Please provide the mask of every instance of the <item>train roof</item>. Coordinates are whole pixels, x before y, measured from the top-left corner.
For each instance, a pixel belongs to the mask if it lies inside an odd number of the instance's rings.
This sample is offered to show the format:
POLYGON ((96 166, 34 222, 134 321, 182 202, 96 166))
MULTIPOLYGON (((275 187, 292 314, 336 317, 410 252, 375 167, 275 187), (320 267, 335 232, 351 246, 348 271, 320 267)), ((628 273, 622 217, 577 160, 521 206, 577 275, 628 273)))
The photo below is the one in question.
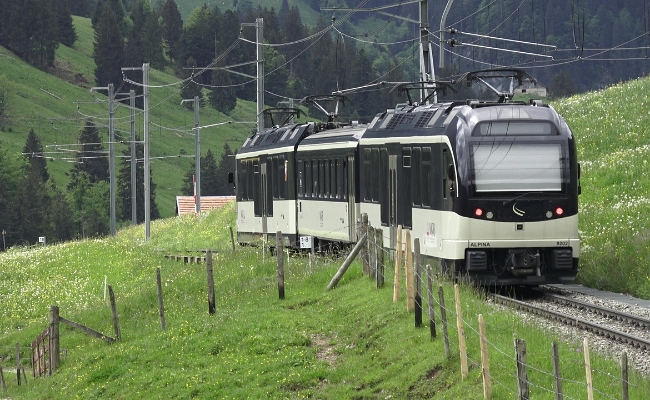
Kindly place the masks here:
POLYGON ((309 150, 320 149, 324 147, 355 147, 360 138, 363 136, 367 129, 367 125, 353 123, 352 125, 344 126, 334 129, 321 131, 304 138, 300 143, 299 150, 309 150))
POLYGON ((256 132, 247 139, 241 147, 237 155, 255 152, 274 152, 279 151, 284 148, 293 148, 305 137, 313 133, 314 123, 304 123, 302 124, 290 124, 279 127, 270 128, 260 132, 256 132))

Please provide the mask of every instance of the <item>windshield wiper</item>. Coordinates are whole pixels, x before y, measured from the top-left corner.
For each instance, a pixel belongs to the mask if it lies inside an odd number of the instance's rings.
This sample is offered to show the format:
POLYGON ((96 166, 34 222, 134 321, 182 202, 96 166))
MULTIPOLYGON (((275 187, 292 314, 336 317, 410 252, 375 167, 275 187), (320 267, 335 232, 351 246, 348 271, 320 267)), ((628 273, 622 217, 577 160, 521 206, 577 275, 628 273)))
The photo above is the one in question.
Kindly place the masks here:
POLYGON ((544 192, 536 191, 532 191, 530 192, 526 192, 516 197, 506 201, 504 201, 502 205, 504 206, 526 196, 530 194, 540 194, 544 192))

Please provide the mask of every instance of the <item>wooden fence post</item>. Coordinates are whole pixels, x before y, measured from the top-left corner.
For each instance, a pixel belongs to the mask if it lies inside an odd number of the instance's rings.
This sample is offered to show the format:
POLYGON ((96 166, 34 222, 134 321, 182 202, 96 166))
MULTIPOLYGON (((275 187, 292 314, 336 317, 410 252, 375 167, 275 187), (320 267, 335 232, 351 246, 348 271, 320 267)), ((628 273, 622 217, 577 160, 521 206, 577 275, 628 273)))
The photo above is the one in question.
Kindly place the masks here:
POLYGON ((368 230, 368 216, 366 213, 362 213, 361 218, 361 226, 359 234, 359 238, 360 237, 366 236, 366 245, 360 254, 362 262, 362 274, 367 275, 369 274, 369 262, 368 257, 369 253, 368 251, 370 238, 368 230))
POLYGON ((215 314, 216 311, 214 286, 213 267, 213 263, 212 250, 207 248, 206 255, 206 268, 207 278, 208 300, 209 314, 211 315, 215 314))
POLYGON ((621 361, 622 383, 622 400, 629 400, 628 385, 628 365, 627 354, 624 350, 621 355, 621 361))
POLYGON ((336 286, 344 274, 347 270, 354 259, 360 252, 365 245, 365 241, 367 240, 366 236, 362 236, 344 262, 330 282, 325 290, 330 290, 336 286))
POLYGON ((385 260, 383 248, 383 231, 377 227, 375 236, 376 240, 376 273, 377 277, 376 282, 376 288, 378 289, 383 287, 385 278, 384 274, 385 272, 384 264, 385 260))
POLYGON ((234 235, 232 227, 229 227, 230 231, 230 235, 231 241, 232 251, 235 252, 235 244, 234 235))
POLYGON ((284 274, 284 263, 283 250, 282 235, 281 231, 276 231, 276 250, 278 270, 278 275, 277 277, 278 281, 278 285, 279 299, 285 299, 284 274))
POLYGON ((583 346, 585 365, 586 378, 587 388, 587 395, 588 400, 593 400, 593 386, 591 366, 589 350, 588 339, 585 337, 583 341, 583 346))
POLYGON ((156 273, 157 287, 158 297, 159 315, 161 323, 161 328, 164 329, 166 328, 166 324, 165 317, 163 301, 162 287, 161 278, 160 268, 157 268, 156 273))
POLYGON ((115 297, 112 285, 108 285, 110 302, 111 306, 115 338, 116 342, 121 340, 121 333, 115 297))
POLYGON ((562 380, 561 375, 560 363, 558 346, 556 342, 552 342, 552 347, 553 367, 555 384, 556 396, 556 400, 563 400, 562 380))
POLYGON ((369 270, 369 278, 376 281, 377 277, 377 228, 368 225, 368 238, 370 239, 368 243, 369 270))
POLYGON ((426 267, 427 279, 428 305, 428 310, 430 333, 431 339, 436 338, 436 330, 434 314, 434 304, 433 297, 432 280, 431 265, 427 263, 426 267))
POLYGON ((0 384, 2 388, 4 394, 5 392, 6 394, 7 390, 6 383, 4 377, 3 371, 1 365, 0 368, 0 384))
POLYGON ((526 341, 515 338, 514 342, 516 354, 516 362, 518 385, 518 400, 529 400, 529 391, 527 371, 526 356, 526 341))
POLYGON ((20 351, 20 346, 18 342, 15 343, 16 364, 17 382, 18 386, 22 385, 21 384, 21 372, 20 351))
POLYGON ((489 400, 492 394, 491 383, 490 371, 489 366, 489 356, 486 337, 486 333, 484 320, 482 314, 479 314, 478 320, 479 324, 480 345, 481 353, 482 376, 483 380, 483 385, 484 399, 489 400))
POLYGON ((393 301, 396 302, 399 300, 400 284, 401 267, 403 255, 402 246, 402 226, 398 225, 397 229, 396 250, 395 264, 394 281, 394 286, 393 301))
POLYGON ((445 303, 443 286, 439 285, 438 293, 439 299, 441 318, 443 334, 444 343, 445 351, 446 358, 449 359, 451 355, 448 332, 446 310, 445 303))
POLYGON ((468 374, 468 362, 467 357, 465 337, 464 328, 464 321, 463 323, 461 304, 458 284, 454 285, 455 296, 456 310, 457 322, 458 336, 460 357, 461 369, 461 375, 462 379, 467 378, 468 374))
POLYGON ((420 245, 419 238, 414 238, 414 263, 415 269, 414 282, 415 286, 414 297, 414 301, 415 327, 422 327, 422 307, 421 284, 421 264, 420 245))
POLYGON ((415 306, 414 303, 414 294, 413 257, 411 241, 411 237, 410 230, 406 230, 405 238, 406 244, 406 256, 405 269, 406 273, 407 305, 407 311, 413 311, 415 306))
POLYGON ((60 362, 59 331, 59 306, 51 306, 50 311, 50 354, 49 353, 50 361, 50 367, 49 374, 53 375, 58 368, 60 362))

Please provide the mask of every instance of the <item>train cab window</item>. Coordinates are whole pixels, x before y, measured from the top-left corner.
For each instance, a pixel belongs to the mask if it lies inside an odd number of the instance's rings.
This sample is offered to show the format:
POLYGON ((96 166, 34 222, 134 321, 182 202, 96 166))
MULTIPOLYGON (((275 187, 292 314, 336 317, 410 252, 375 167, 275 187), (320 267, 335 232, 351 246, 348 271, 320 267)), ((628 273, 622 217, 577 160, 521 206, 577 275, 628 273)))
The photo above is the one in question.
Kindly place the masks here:
POLYGON ((411 170, 412 176, 412 204, 416 206, 422 206, 421 195, 421 187, 423 186, 423 182, 421 178, 421 148, 417 147, 412 149, 412 166, 411 170))
POLYGON ((247 199, 249 200, 253 199, 254 191, 253 193, 254 181, 253 163, 252 160, 248 161, 247 162, 247 183, 246 181, 247 187, 247 199))
POLYGON ((421 178, 420 180, 422 188, 421 195, 422 195, 421 200, 423 207, 432 207, 432 203, 433 173, 431 153, 431 148, 424 147, 426 148, 422 148, 422 157, 421 178))
POLYGON ((474 136, 511 136, 534 135, 552 135, 557 133, 550 122, 546 121, 490 121, 481 123, 474 129, 474 136))

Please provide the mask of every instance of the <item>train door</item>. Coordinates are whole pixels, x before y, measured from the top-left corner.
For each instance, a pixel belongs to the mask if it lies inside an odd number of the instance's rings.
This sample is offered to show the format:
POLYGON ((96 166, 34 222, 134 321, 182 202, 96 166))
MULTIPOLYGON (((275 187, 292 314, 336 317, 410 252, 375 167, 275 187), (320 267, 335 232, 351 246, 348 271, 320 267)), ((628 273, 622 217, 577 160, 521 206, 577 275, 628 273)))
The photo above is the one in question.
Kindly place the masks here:
POLYGON ((397 155, 390 154, 392 155, 388 155, 388 197, 387 201, 389 234, 390 238, 390 248, 394 249, 396 248, 397 234, 397 161, 397 155))
POLYGON ((347 194, 348 210, 349 237, 351 242, 355 242, 357 233, 356 228, 356 221, 357 215, 356 204, 355 185, 356 185, 354 164, 355 156, 353 155, 347 156, 347 161, 344 157, 343 168, 343 173, 342 175, 344 180, 343 185, 344 195, 347 194))

